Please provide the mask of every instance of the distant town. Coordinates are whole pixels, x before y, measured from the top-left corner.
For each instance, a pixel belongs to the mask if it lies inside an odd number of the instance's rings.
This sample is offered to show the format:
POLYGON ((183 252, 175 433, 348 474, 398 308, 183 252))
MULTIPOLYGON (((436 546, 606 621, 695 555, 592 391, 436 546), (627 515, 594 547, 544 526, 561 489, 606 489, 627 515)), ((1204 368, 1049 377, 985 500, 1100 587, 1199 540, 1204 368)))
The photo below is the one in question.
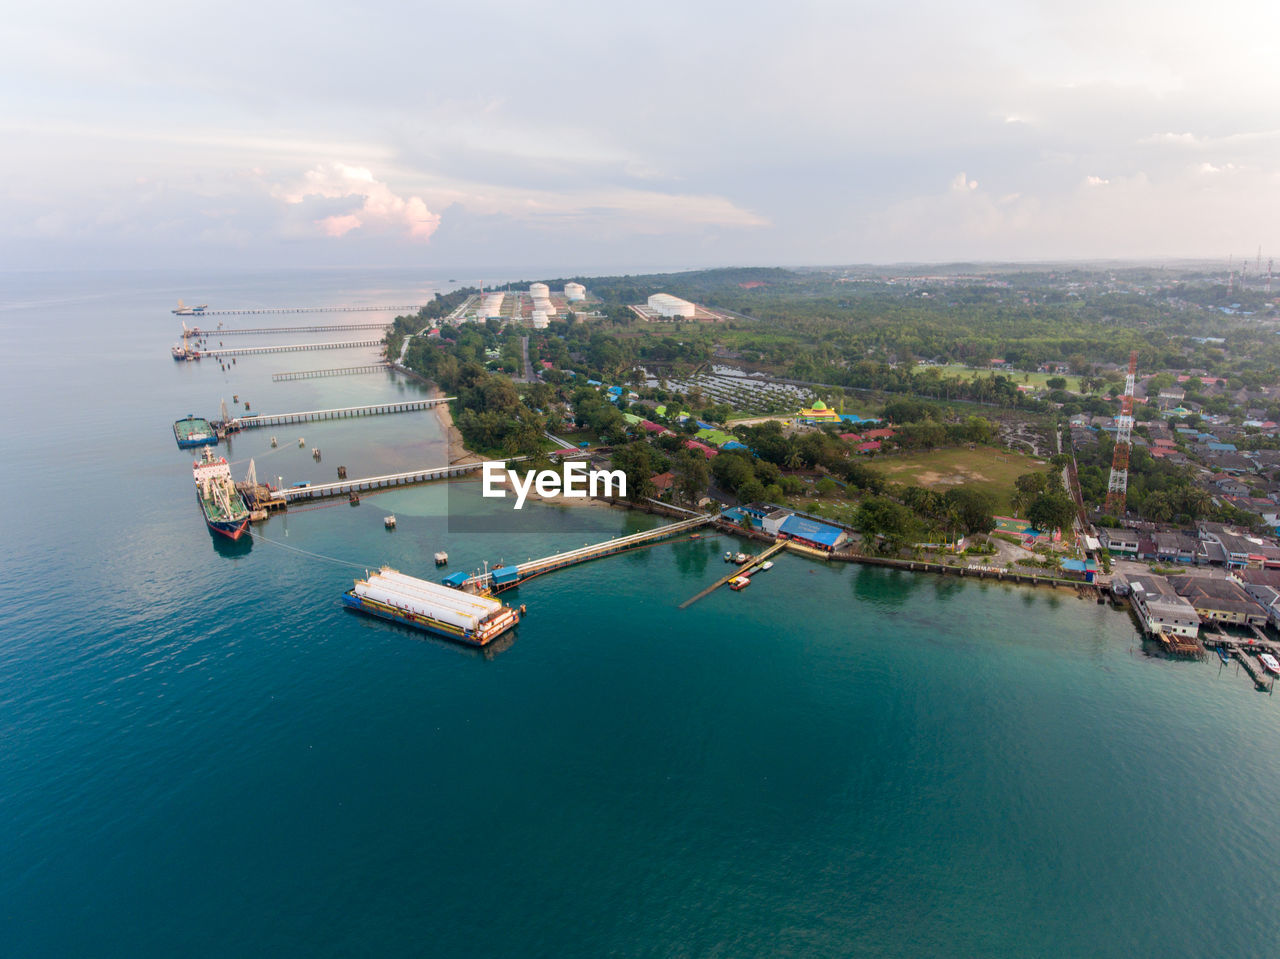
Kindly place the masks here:
POLYGON ((399 316, 387 338, 387 356, 454 395, 452 417, 467 455, 524 458, 521 469, 543 469, 568 457, 626 473, 627 500, 636 505, 718 513, 750 536, 785 540, 830 559, 855 559, 1078 587, 1082 593, 1130 603, 1142 631, 1167 655, 1204 655, 1207 648, 1272 650, 1280 601, 1280 326, 1269 261, 1254 260, 1160 268, 1138 266, 897 269, 729 269, 647 276, 574 277, 451 291, 412 315, 399 316))

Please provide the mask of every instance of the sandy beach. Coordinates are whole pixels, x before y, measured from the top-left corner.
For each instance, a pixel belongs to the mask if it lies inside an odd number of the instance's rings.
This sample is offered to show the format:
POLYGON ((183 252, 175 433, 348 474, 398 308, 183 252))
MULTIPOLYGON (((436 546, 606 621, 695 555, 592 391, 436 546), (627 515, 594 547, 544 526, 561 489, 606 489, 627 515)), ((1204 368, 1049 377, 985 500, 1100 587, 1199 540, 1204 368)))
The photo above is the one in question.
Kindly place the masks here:
MULTIPOLYGON (((454 426, 449 404, 445 403, 433 407, 438 419, 446 435, 448 446, 448 459, 449 465, 463 464, 480 462, 482 458, 466 448, 461 432, 454 426)), ((433 384, 431 390, 433 398, 443 396, 443 392, 433 384)))

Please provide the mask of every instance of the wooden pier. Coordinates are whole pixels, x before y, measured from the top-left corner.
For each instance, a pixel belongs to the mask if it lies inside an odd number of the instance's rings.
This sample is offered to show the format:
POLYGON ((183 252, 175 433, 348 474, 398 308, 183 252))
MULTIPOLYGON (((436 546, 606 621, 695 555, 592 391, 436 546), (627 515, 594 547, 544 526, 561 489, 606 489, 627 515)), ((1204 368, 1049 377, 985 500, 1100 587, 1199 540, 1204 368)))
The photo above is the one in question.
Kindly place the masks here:
POLYGON ((1257 658, 1247 653, 1244 649, 1237 647, 1232 651, 1232 655, 1244 668, 1259 691, 1269 691, 1273 688, 1274 680, 1261 664, 1257 658))
POLYGON ((511 581, 498 584, 494 583, 492 571, 472 576, 463 585, 463 589, 498 592, 513 587, 535 576, 558 569, 594 560, 660 541, 683 532, 689 532, 712 522, 715 517, 708 514, 581 548, 516 565, 517 577, 511 581))
POLYGON ((409 401, 342 408, 262 415, 247 415, 235 418, 221 425, 224 431, 230 433, 255 428, 270 427, 363 416, 391 414, 423 410, 448 402, 456 397, 439 397, 409 401))
POLYGON ((348 367, 301 371, 272 373, 272 382, 279 382, 315 378, 394 371, 392 365, 386 362, 382 363, 348 367))
POLYGON ((382 339, 376 340, 345 341, 309 344, 277 345, 261 347, 233 348, 206 350, 195 350, 189 351, 198 357, 217 357, 304 351, 329 349, 360 348, 379 346, 383 344, 382 339))
POLYGON ((720 588, 739 576, 750 576, 761 565, 771 557, 786 548, 788 541, 780 541, 771 546, 763 552, 750 558, 747 562, 739 566, 735 565, 734 569, 727 575, 684 602, 680 604, 679 608, 684 609, 720 588))
POLYGON ((388 329, 389 323, 366 322, 360 323, 258 328, 224 328, 204 329, 196 326, 187 331, 187 336, 207 338, 240 335, 256 335, 280 333, 284 334, 359 330, 388 329))
POLYGON ((462 476, 481 469, 484 462, 473 463, 423 469, 393 474, 339 481, 334 483, 285 488, 278 491, 278 496, 288 503, 313 500, 364 492, 381 490, 462 476))

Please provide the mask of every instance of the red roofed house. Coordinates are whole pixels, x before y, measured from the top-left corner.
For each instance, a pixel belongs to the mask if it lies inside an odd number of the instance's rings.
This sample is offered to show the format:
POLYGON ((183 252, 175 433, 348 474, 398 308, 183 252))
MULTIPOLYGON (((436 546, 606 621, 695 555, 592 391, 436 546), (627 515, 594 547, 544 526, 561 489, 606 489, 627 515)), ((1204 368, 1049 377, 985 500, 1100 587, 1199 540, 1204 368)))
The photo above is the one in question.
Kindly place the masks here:
POLYGON ((876 440, 875 441, 865 442, 861 444, 857 447, 857 452, 862 453, 867 453, 879 451, 881 449, 881 445, 880 441, 876 440))
POLYGON ((853 443, 862 441, 863 437, 855 433, 848 432, 839 434, 839 438, 843 441, 853 443))
POLYGON ((668 471, 663 473, 657 474, 650 478, 660 496, 671 489, 675 482, 675 476, 673 472, 668 471))
POLYGON ((893 437, 895 434, 895 430, 890 428, 878 428, 863 432, 863 440, 875 440, 893 437))
POLYGON ((694 440, 687 440, 684 444, 686 448, 699 451, 703 453, 706 459, 710 459, 718 454, 718 450, 694 440))

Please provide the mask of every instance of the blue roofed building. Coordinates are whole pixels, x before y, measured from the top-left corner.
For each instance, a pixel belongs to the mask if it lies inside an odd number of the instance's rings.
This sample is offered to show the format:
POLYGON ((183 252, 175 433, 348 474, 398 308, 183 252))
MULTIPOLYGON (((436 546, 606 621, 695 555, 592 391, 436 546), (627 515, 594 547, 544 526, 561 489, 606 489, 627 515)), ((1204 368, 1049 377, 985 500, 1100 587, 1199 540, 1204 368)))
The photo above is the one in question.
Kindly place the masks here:
POLYGON ((787 517, 779 526, 779 538, 792 540, 809 547, 829 551, 833 551, 848 541, 849 533, 844 529, 793 514, 787 517))

